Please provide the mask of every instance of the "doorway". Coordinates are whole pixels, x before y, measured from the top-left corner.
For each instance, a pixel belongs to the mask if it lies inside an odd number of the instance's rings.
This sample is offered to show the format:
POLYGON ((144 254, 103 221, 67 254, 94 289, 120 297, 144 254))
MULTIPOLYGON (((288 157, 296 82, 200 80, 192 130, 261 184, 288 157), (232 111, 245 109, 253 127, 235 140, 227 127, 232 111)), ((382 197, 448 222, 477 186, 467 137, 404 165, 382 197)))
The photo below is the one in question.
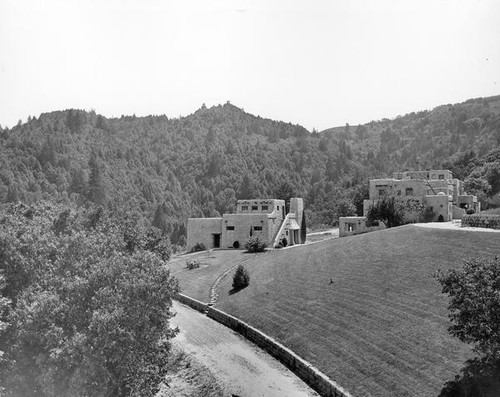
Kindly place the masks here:
POLYGON ((220 248, 221 236, 221 234, 213 234, 213 247, 216 248, 220 248))

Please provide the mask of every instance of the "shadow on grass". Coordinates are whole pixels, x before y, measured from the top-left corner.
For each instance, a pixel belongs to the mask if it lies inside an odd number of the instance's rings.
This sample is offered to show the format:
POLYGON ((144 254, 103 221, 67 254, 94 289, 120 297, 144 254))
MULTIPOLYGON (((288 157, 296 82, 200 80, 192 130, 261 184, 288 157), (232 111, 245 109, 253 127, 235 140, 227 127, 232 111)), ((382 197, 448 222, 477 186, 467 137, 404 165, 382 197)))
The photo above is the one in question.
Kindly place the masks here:
POLYGON ((233 295, 239 292, 247 287, 248 285, 243 287, 237 288, 233 288, 229 291, 229 295, 233 295))

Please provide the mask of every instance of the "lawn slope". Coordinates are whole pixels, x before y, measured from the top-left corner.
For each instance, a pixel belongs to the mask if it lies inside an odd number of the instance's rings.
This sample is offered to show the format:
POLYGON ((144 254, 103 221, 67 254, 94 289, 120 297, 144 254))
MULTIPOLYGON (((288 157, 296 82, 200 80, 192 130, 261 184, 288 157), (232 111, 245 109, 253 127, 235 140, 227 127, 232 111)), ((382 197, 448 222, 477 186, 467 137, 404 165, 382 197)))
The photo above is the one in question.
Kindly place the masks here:
POLYGON ((244 263, 251 259, 255 259, 254 255, 247 254, 243 251, 239 250, 219 250, 215 251, 206 251, 184 255, 180 255, 171 259, 167 265, 170 270, 172 275, 178 279, 182 293, 206 303, 210 302, 210 291, 212 286, 218 277, 226 271, 237 264, 244 263), (194 259, 200 262, 200 267, 190 270, 186 268, 186 261, 189 259, 194 259))
POLYGON ((445 381, 451 380, 471 353, 468 347, 448 335, 447 298, 441 294, 439 285, 430 275, 438 268, 460 267, 464 256, 491 255, 500 254, 500 233, 453 231, 421 228, 410 225, 378 232, 332 240, 307 246, 270 252, 245 263, 251 278, 250 286, 236 294, 230 295, 232 276, 226 277, 221 284, 221 296, 217 307, 232 314, 271 335, 319 368, 355 396, 437 396, 445 381))

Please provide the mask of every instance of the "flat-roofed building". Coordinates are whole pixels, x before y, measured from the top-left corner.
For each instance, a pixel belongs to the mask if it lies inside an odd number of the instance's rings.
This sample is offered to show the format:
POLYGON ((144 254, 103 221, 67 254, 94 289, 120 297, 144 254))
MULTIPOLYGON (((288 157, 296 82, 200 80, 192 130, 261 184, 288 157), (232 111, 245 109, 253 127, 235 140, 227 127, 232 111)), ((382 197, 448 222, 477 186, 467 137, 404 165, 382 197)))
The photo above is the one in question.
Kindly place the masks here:
POLYGON ((286 213, 285 201, 276 199, 258 199, 238 200, 236 213, 232 214, 228 213, 216 218, 189 218, 187 230, 187 246, 190 250, 198 243, 202 244, 208 249, 216 248, 229 249, 242 249, 250 237, 258 237, 262 240, 267 242, 269 247, 273 247, 279 244, 286 245, 302 244, 300 232, 303 210, 303 199, 294 197, 290 201, 290 211, 286 213))

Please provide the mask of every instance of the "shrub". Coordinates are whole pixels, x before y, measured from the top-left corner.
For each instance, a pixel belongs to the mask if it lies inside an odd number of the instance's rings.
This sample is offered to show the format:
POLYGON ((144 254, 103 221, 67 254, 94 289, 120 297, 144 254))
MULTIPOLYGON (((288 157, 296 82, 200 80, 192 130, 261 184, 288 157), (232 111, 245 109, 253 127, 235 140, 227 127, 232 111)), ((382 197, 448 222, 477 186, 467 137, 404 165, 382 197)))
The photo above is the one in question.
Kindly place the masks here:
POLYGON ((201 267, 200 266, 200 262, 198 260, 194 259, 188 259, 186 262, 186 268, 190 270, 201 267))
POLYGON ((285 236, 281 241, 282 246, 285 247, 288 245, 288 242, 285 236))
POLYGON ((233 248, 237 249, 241 246, 240 245, 239 241, 234 241, 233 246, 233 248))
POLYGON ((423 212, 421 216, 421 220, 426 223, 431 222, 433 221, 436 215, 428 206, 423 212))
POLYGON ((262 240, 258 238, 260 237, 251 237, 245 244, 245 248, 249 253, 264 252, 267 247, 267 242, 266 242, 262 240))
POLYGON ((199 243, 199 242, 195 244, 191 250, 191 252, 205 251, 206 250, 206 246, 202 243, 199 243))
POLYGON ((475 213, 475 210, 473 209, 467 209, 466 212, 467 215, 471 215, 475 213))
POLYGON ((239 265, 233 278, 233 281, 232 286, 234 290, 239 290, 244 288, 248 286, 250 281, 250 278, 248 273, 246 269, 245 269, 243 265, 239 265))

